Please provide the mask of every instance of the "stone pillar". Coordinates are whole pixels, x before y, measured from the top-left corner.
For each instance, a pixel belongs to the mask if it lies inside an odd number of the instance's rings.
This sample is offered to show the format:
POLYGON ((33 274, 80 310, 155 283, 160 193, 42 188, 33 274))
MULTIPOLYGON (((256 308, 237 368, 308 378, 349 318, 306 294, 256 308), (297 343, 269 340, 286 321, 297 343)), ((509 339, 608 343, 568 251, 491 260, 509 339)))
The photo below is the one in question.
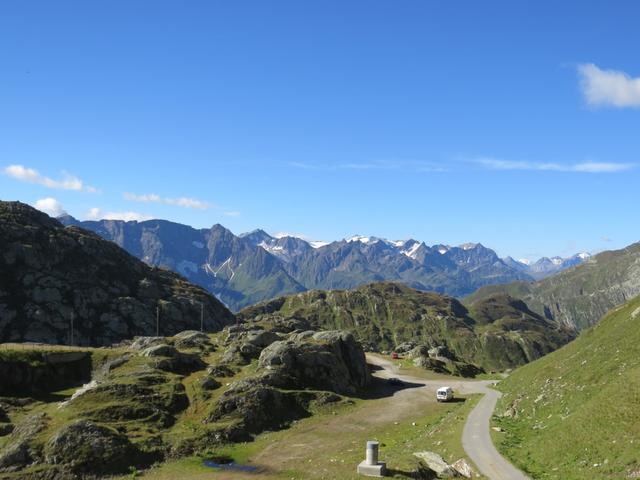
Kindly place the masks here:
POLYGON ((362 475, 374 477, 383 477, 386 473, 386 466, 385 462, 380 462, 378 457, 379 451, 379 442, 375 441, 367 441, 366 446, 366 459, 360 463, 357 468, 357 473, 362 475))
POLYGON ((379 442, 375 441, 367 441, 366 448, 366 465, 377 465, 378 463, 379 442))

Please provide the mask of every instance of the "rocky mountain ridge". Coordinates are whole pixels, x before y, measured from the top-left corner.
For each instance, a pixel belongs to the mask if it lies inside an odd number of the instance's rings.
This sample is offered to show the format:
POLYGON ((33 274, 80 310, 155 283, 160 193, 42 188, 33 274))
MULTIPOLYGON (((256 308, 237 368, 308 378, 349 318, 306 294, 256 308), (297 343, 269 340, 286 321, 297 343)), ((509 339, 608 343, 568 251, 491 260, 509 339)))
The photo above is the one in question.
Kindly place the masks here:
POLYGON ((622 249, 604 252, 589 258, 586 262, 558 274, 533 283, 519 282, 508 284, 483 287, 465 299, 465 303, 471 303, 498 293, 507 294, 521 299, 534 311, 549 320, 572 328, 583 329, 595 324, 609 311, 640 294, 640 242, 622 249))
POLYGON ((469 294, 481 286, 516 281, 532 281, 533 277, 524 264, 514 264, 499 258, 496 253, 480 244, 467 244, 456 247, 441 245, 428 246, 416 240, 392 241, 370 237, 355 236, 344 240, 328 243, 309 242, 293 236, 273 237, 260 229, 237 236, 219 224, 207 229, 198 229, 162 220, 151 220, 143 222, 129 222, 110 220, 80 222, 68 215, 59 218, 64 224, 79 226, 95 232, 104 238, 113 241, 148 264, 168 268, 179 273, 192 282, 209 290, 234 311, 267 299, 313 289, 348 289, 372 282, 389 280, 402 282, 414 288, 457 296, 469 294))
POLYGON ((202 320, 206 330, 215 331, 234 321, 233 315, 215 298, 202 288, 194 286, 173 272, 147 265, 114 244, 89 231, 76 227, 65 227, 56 220, 27 205, 17 202, 0 202, 0 336, 0 342, 20 342, 27 341, 83 345, 108 345, 136 335, 155 333, 157 329, 163 334, 169 334, 189 328, 199 328, 202 320))

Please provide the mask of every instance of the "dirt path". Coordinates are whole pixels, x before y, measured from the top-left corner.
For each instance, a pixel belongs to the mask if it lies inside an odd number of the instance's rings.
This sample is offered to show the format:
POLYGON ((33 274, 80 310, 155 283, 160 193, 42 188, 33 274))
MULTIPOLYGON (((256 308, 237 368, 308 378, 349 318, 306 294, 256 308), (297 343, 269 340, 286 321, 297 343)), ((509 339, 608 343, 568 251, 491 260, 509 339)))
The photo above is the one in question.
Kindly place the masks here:
MULTIPOLYGON (((490 434, 490 420, 501 393, 489 387, 494 384, 494 381, 455 381, 446 383, 457 392, 464 393, 477 393, 485 395, 471 412, 465 424, 462 440, 463 448, 481 472, 491 480, 529 480, 526 476, 500 455, 493 444, 490 434)), ((397 368, 392 362, 378 357, 370 356, 367 361, 384 369, 377 372, 378 376, 385 378, 396 377, 412 383, 419 383, 436 388, 442 385, 442 381, 423 380, 415 377, 397 374, 397 368)))

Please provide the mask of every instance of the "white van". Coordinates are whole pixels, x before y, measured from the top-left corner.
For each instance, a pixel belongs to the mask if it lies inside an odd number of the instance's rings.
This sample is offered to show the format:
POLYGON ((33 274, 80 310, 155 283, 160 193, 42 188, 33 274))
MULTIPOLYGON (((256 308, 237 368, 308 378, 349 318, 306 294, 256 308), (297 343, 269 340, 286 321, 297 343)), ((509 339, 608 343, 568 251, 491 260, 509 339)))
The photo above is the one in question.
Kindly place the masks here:
POLYGON ((441 387, 437 389, 436 396, 438 402, 444 402, 452 400, 454 397, 453 389, 452 388, 447 386, 448 387, 441 387))

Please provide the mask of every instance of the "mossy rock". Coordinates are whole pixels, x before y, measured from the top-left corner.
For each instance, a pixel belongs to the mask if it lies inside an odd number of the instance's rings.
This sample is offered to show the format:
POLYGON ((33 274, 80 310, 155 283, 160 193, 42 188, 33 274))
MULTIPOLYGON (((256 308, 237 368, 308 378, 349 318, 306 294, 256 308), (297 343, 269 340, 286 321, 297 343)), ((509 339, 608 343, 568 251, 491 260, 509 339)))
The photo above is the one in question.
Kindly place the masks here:
POLYGON ((84 420, 80 420, 65 426, 50 438, 45 447, 45 461, 50 464, 64 465, 73 471, 96 474, 117 473, 125 472, 134 464, 138 453, 136 449, 129 441, 126 436, 111 428, 103 426, 84 420))

